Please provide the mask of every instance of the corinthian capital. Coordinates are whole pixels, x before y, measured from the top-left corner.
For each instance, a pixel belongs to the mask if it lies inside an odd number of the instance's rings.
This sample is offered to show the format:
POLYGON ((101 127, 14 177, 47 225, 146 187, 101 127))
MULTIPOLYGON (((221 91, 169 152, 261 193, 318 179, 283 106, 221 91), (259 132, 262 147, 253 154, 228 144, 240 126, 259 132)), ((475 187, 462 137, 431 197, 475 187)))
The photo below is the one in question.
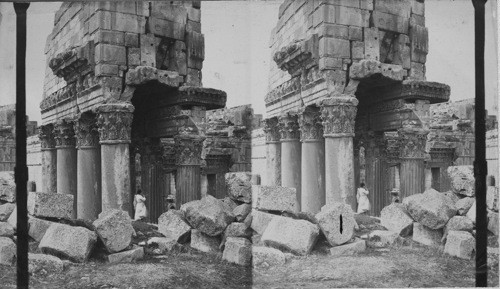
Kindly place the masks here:
POLYGON ((198 135, 194 135, 185 134, 181 135, 174 136, 175 145, 176 161, 176 165, 201 165, 201 156, 203 145, 204 139, 206 138, 198 135))
POLYGON ((75 134, 73 126, 73 122, 67 119, 63 119, 56 122, 54 129, 54 136, 56 143, 56 147, 74 147, 76 143, 75 140, 75 134))
POLYGON ((134 106, 129 103, 113 103, 111 104, 103 104, 99 106, 97 110, 98 114, 97 122, 99 135, 101 144, 131 143, 131 127, 133 116, 134 106))
POLYGON ((321 117, 324 130, 324 137, 354 137, 354 127, 357 110, 358 101, 355 97, 346 95, 344 96, 331 97, 324 99, 321 103, 321 117))
POLYGON ((298 121, 298 115, 294 112, 287 112, 278 117, 278 121, 279 129, 281 136, 281 141, 299 140, 300 136, 299 126, 298 121))
POLYGON ((317 107, 307 107, 303 109, 299 115, 298 121, 300 129, 301 135, 301 141, 315 140, 319 140, 323 138, 323 127, 320 116, 320 109, 317 107))
POLYGON ((398 130, 398 133, 400 145, 400 157, 406 159, 424 159, 426 154, 425 150, 427 138, 429 131, 421 128, 403 128, 398 130))
POLYGON ((54 133, 54 126, 51 124, 50 124, 39 127, 39 137, 41 144, 41 149, 44 150, 54 149, 56 145, 56 143, 54 133))
POLYGON ((88 115, 89 114, 82 114, 77 120, 74 124, 74 128, 76 136, 76 144, 77 148, 83 148, 87 147, 89 148, 98 146, 99 136, 97 127, 96 118, 88 115))
POLYGON ((280 135, 278 123, 278 118, 276 117, 272 117, 274 118, 269 118, 264 120, 264 130, 266 138, 266 143, 275 143, 280 141, 280 135))

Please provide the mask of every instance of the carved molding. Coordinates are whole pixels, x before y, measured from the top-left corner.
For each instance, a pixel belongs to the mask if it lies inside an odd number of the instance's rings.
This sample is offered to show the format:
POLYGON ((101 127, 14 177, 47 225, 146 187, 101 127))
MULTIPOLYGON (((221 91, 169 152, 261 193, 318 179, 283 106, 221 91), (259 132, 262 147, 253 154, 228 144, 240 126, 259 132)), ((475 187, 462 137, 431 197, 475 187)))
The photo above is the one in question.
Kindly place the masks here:
POLYGON ((111 103, 109 104, 102 104, 97 108, 98 116, 97 120, 100 142, 102 144, 131 143, 131 127, 133 116, 134 106, 129 103, 111 103))
POLYGON ((281 137, 278 124, 278 120, 277 116, 272 118, 264 119, 263 122, 264 122, 264 126, 263 131, 264 129, 266 139, 266 143, 275 143, 279 142, 281 137))
POLYGON ((286 112, 278 117, 278 125, 281 138, 280 137, 281 142, 286 141, 295 141, 300 139, 300 133, 298 121, 298 114, 295 112, 286 112))
POLYGON ((426 146, 427 138, 429 131, 424 129, 418 128, 403 128, 398 130, 399 141, 400 151, 400 158, 407 159, 425 159, 426 155, 426 151, 425 150, 426 146))
POLYGON ((281 70, 288 71, 292 75, 296 75, 302 71, 300 70, 306 69, 314 65, 316 65, 319 57, 319 42, 317 34, 313 34, 306 40, 297 40, 289 45, 285 46, 274 54, 273 59, 281 70))
POLYGON ((266 105, 270 105, 273 103, 278 101, 287 95, 296 93, 300 90, 301 84, 301 77, 297 76, 285 82, 268 92, 265 98, 265 101, 266 105))
POLYGON ((178 135, 174 137, 175 145, 176 165, 201 165, 201 156, 203 145, 205 138, 199 135, 189 135, 185 134, 183 135, 178 135))
POLYGON ((354 96, 339 96, 337 97, 330 97, 321 101, 321 116, 324 132, 324 137, 353 137, 354 135, 355 123, 358 101, 354 96))
POLYGON ((94 64, 94 51, 95 47, 93 41, 89 41, 83 46, 74 48, 70 48, 58 54, 53 58, 49 62, 49 66, 52 70, 55 75, 63 78, 67 81, 71 80, 78 76, 83 70, 87 69, 94 64))
POLYGON ((323 139, 323 127, 320 115, 321 115, 319 107, 307 107, 300 112, 298 120, 301 134, 301 141, 315 141, 323 139))
POLYGON ((95 117, 90 116, 86 114, 82 114, 74 123, 74 128, 76 136, 76 144, 77 148, 96 148, 99 144, 99 134, 95 117))
POLYGON ((54 149, 56 146, 56 142, 54 132, 54 126, 51 124, 47 124, 49 125, 44 125, 39 127, 39 137, 41 146, 41 150, 45 150, 54 149))
POLYGON ((54 136, 56 143, 56 148, 75 147, 76 143, 75 134, 74 129, 73 122, 67 119, 62 119, 58 121, 57 121, 54 127, 54 136))

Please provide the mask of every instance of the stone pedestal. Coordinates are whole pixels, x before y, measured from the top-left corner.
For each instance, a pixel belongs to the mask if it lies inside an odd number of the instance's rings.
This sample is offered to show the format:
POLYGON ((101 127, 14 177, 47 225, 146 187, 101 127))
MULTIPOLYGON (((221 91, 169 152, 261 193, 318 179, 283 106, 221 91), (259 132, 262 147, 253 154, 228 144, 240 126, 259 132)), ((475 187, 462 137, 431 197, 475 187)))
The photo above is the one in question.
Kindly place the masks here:
POLYGON ((303 212, 309 212, 315 214, 319 212, 326 202, 325 197, 325 146, 323 136, 323 130, 320 117, 319 109, 315 108, 307 108, 300 113, 299 121, 301 136, 302 148, 301 157, 301 205, 300 207, 303 212))
POLYGON ((267 172, 266 181, 267 179, 266 185, 273 186, 281 186, 281 147, 279 130, 277 118, 272 118, 264 120, 264 130, 266 134, 266 174, 267 172))
POLYGON ((77 208, 76 204, 77 194, 77 160, 75 136, 73 127, 73 123, 67 120, 61 120, 56 123, 54 130, 56 143, 57 155, 57 193, 70 194, 74 196, 73 217, 75 218, 77 214, 77 208))
POLYGON ((98 117, 97 122, 101 147, 101 152, 102 210, 115 209, 120 209, 132 213, 131 196, 130 167, 129 163, 130 159, 129 152, 131 129, 134 107, 129 103, 113 103, 111 104, 104 104, 98 107, 98 117))
POLYGON ((101 211, 101 158, 99 146, 99 137, 95 118, 83 115, 75 122, 75 128, 77 147, 77 218, 94 221, 98 216, 101 211))
POLYGON ((53 193, 57 193, 57 157, 56 144, 53 132, 53 125, 46 125, 40 127, 39 132, 39 137, 41 144, 42 168, 42 177, 41 192, 53 193))
POLYGON ((298 121, 298 115, 294 113, 289 112, 279 117, 279 126, 281 137, 281 186, 285 187, 296 188, 296 201, 297 207, 300 212, 301 194, 301 152, 300 135, 298 121))
POLYGON ((400 199, 415 194, 423 193, 425 190, 425 168, 424 161, 426 152, 425 151, 425 147, 428 131, 421 128, 403 128, 398 131, 400 146, 400 157, 401 161, 400 170, 400 199))
POLYGON ((205 138, 198 135, 183 134, 174 137, 175 142, 177 171, 176 172, 176 207, 180 208, 181 205, 190 201, 201 199, 201 152, 205 138))
POLYGON ((354 184, 353 135, 354 137, 354 124, 357 108, 358 100, 352 96, 343 95, 345 96, 330 97, 323 100, 321 104, 321 116, 323 125, 325 141, 325 176, 326 204, 330 204, 334 202, 342 202, 351 205, 354 211, 356 208, 356 194, 354 184))

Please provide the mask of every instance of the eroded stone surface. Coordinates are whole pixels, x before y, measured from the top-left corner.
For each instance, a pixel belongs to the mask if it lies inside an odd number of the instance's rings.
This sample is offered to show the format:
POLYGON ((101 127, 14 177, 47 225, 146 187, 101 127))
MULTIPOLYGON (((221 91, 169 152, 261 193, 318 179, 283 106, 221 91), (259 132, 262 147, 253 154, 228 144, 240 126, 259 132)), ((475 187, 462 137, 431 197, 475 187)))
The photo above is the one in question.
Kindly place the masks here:
POLYGON ((38 242, 40 242, 45 234, 47 230, 53 222, 33 217, 30 217, 28 221, 28 235, 38 242))
POLYGON ((0 237, 0 265, 13 265, 16 259, 16 245, 10 238, 4 237, 0 237))
POLYGON ((97 240, 97 236, 94 232, 82 227, 74 227, 62 224, 54 223, 48 229, 40 242, 39 247, 42 251, 42 252, 58 256, 63 256, 75 262, 83 262, 87 260, 97 240))
POLYGON ((186 219, 191 226, 196 229, 210 236, 217 236, 224 232, 227 226, 234 220, 234 216, 232 210, 228 205, 212 196, 208 195, 200 200, 188 202, 180 207, 181 211, 183 211, 186 219))
POLYGON ((191 241, 190 246, 195 249, 204 252, 208 253, 219 252, 220 238, 211 236, 205 234, 199 230, 195 229, 194 229, 192 230, 191 231, 191 241))
POLYGON ((465 231, 472 232, 472 231, 474 227, 473 223, 468 217, 464 216, 457 216, 459 215, 452 217, 448 222, 444 228, 444 238, 446 238, 449 231, 465 231))
POLYGON ((108 255, 108 262, 111 263, 132 262, 142 259, 144 256, 144 248, 142 247, 135 247, 133 249, 116 253, 108 255))
POLYGON ((63 261, 56 257, 51 255, 44 254, 40 254, 28 253, 28 270, 30 274, 37 274, 44 275, 48 273, 50 274, 55 273, 61 273, 64 269, 64 265, 63 261))
POLYGON ((450 218, 454 216, 457 210, 451 199, 447 196, 433 189, 429 189, 423 193, 410 196, 403 199, 403 203, 406 207, 407 211, 412 218, 416 221, 432 229, 438 229, 443 228, 450 218))
POLYGON ((368 235, 367 244, 369 247, 376 248, 383 248, 391 246, 396 243, 396 242, 399 237, 399 233, 394 231, 375 230, 368 235))
POLYGON ((158 219, 158 231, 168 238, 174 238, 177 242, 181 243, 185 243, 189 237, 191 228, 188 223, 184 219, 182 211, 174 210, 169 210, 161 215, 158 219))
POLYGON ((444 252, 452 256, 455 256, 464 259, 471 259, 475 250, 475 240, 471 233, 463 231, 449 231, 448 234, 447 241, 444 248, 444 252))
POLYGON ((284 253, 279 250, 273 248, 260 246, 254 246, 252 249, 252 261, 253 267, 267 267, 285 264, 286 260, 284 253))
POLYGON ((73 215, 73 208, 74 196, 69 194, 57 193, 50 193, 32 192, 28 192, 28 213, 34 216, 39 217, 57 218, 66 219, 71 219, 73 215))
POLYGON ((499 215, 497 212, 489 211, 487 216, 488 220, 488 230, 497 236, 499 235, 499 221, 498 217, 499 215))
POLYGON ((13 236, 15 232, 14 229, 9 223, 5 222, 0 222, 0 237, 11 237, 13 236))
POLYGON ((442 229, 433 230, 419 223, 414 223, 413 228, 413 241, 429 246, 440 246, 443 235, 442 229))
POLYGON ((16 187, 14 177, 14 172, 12 171, 2 171, 4 172, 0 172, 0 201, 6 201, 4 202, 14 203, 16 200, 16 187))
POLYGON ((475 194, 475 182, 473 170, 473 166, 469 165, 464 166, 452 166, 448 167, 447 172, 449 177, 451 181, 451 185, 453 192, 466 196, 473 197, 475 194))
POLYGON ((228 237, 225 244, 225 249, 224 249, 222 258, 227 261, 233 263, 244 266, 247 266, 251 264, 252 254, 252 245, 250 241, 244 238, 232 237, 228 237))
POLYGON ((296 202, 296 192, 295 188, 291 188, 276 186, 261 186, 253 185, 252 188, 252 207, 260 210, 269 211, 280 211, 297 212, 298 210, 296 202))
POLYGON ((252 174, 249 172, 232 172, 225 174, 225 181, 227 186, 228 192, 229 197, 233 199, 241 202, 250 203, 252 200, 252 174))
POLYGON ((498 212, 498 206, 499 192, 499 188, 497 187, 492 186, 488 186, 487 191, 486 197, 487 205, 488 209, 489 209, 493 211, 498 212))
POLYGON ((235 214, 236 221, 241 222, 246 218, 251 211, 252 209, 251 205, 245 203, 234 208, 233 211, 234 216, 235 214))
POLYGON ((259 234, 262 235, 270 222, 276 215, 271 214, 263 212, 256 210, 252 210, 251 215, 249 215, 251 218, 251 228, 259 234))
POLYGON ((160 254, 164 254, 171 251, 172 249, 176 247, 178 243, 175 239, 164 237, 153 237, 147 241, 147 245, 150 246, 154 246, 158 248, 160 252, 160 254))
POLYGON ((6 203, 2 205, 0 205, 0 222, 2 222, 7 221, 10 216, 16 207, 16 205, 11 203, 6 203))
POLYGON ((100 239, 103 243, 109 253, 113 253, 121 251, 128 247, 131 244, 132 236, 136 233, 132 226, 132 221, 128 213, 124 211, 116 209, 112 209, 101 213, 98 219, 93 222, 93 225, 100 239))
POLYGON ((469 210, 474 203, 475 199, 471 197, 465 197, 456 202, 455 205, 457 209, 457 214, 460 215, 466 215, 469 210))
POLYGON ((349 205, 341 203, 334 203, 332 204, 323 206, 320 212, 315 217, 318 221, 318 225, 332 247, 333 246, 337 246, 345 243, 352 239, 354 235, 354 229, 356 225, 356 222, 354 218, 354 213, 349 205))
POLYGON ((388 206, 382 209, 381 214, 381 225, 391 231, 397 232, 400 236, 404 237, 409 235, 412 233, 413 225, 413 220, 407 213, 404 205, 397 203, 393 203, 388 206))
POLYGON ((337 246, 330 248, 330 255, 334 256, 338 256, 353 255, 366 250, 366 240, 357 239, 351 243, 344 244, 339 246, 337 246))

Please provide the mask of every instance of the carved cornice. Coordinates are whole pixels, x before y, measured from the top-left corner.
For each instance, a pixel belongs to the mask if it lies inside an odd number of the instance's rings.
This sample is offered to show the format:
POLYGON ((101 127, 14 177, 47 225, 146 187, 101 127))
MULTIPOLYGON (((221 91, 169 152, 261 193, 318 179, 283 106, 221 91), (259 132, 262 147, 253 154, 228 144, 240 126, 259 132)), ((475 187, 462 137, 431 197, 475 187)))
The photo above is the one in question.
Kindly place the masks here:
POLYGON ((265 102, 267 106, 283 98, 287 95, 298 93, 300 89, 301 85, 301 76, 297 76, 285 82, 268 92, 265 98, 265 102))
POLYGON ((426 146, 427 138, 429 131, 424 129, 418 128, 403 128, 398 130, 399 141, 400 151, 400 158, 407 159, 425 159, 426 155, 426 151, 425 150, 426 146))
POLYGON ((413 80, 405 80, 402 82, 402 86, 400 95, 402 99, 411 99, 428 100, 433 103, 445 102, 449 100, 450 94, 450 86, 448 85, 436 82, 413 80))
POLYGON ((339 96, 337 97, 330 97, 322 100, 321 105, 321 116, 324 132, 324 137, 354 137, 355 119, 357 110, 358 100, 352 96, 339 96))
POLYGON ((449 164, 454 162, 458 156, 456 153, 456 149, 451 147, 449 148, 431 148, 429 152, 430 158, 429 162, 436 163, 442 163, 449 164))
POLYGON ((101 84, 97 77, 92 73, 89 73, 82 77, 76 81, 69 83, 64 87, 47 96, 41 101, 40 106, 41 111, 44 112, 53 108, 57 105, 66 101, 75 99, 81 95, 97 89, 101 87, 101 84))
POLYGON ((75 135, 73 124, 73 121, 71 121, 67 119, 63 119, 58 121, 57 121, 54 127, 54 136, 56 143, 56 148, 75 147, 76 144, 75 135))
POLYGON ((281 137, 281 142, 286 141, 298 141, 300 138, 300 134, 298 120, 298 114, 295 112, 286 112, 278 117, 278 122, 279 130, 281 137))
POLYGON ((206 138, 198 135, 188 135, 178 135, 174 137, 175 144, 176 160, 176 165, 201 165, 201 156, 203 145, 204 139, 206 138))
POLYGON ((288 71, 292 75, 296 75, 302 71, 300 70, 306 69, 316 64, 317 64, 319 49, 319 42, 317 34, 313 34, 306 40, 297 40, 289 45, 285 46, 274 54, 273 59, 281 70, 288 71))
POLYGON ((323 139, 323 127, 320 115, 320 109, 317 107, 307 107, 300 112, 298 120, 301 134, 301 141, 305 142, 310 141, 317 141, 323 139))
POLYGON ((111 103, 109 104, 102 104, 97 109, 98 116, 97 120, 100 142, 102 144, 131 143, 131 127, 133 116, 134 106, 129 103, 111 103))
POLYGON ((273 118, 264 119, 263 122, 264 122, 264 126, 263 131, 264 129, 266 139, 266 143, 275 143, 279 142, 281 137, 280 135, 278 123, 278 119, 277 117, 273 117, 273 118))
POLYGON ((54 134, 54 126, 51 124, 47 124, 49 125, 44 125, 39 127, 39 137, 41 146, 41 150, 45 150, 54 149, 56 145, 56 142, 54 134))
POLYGON ((76 136, 76 145, 78 149, 85 148, 94 148, 98 146, 99 142, 99 135, 96 120, 97 119, 86 114, 82 114, 74 123, 74 128, 76 136))
POLYGON ((83 47, 70 48, 58 54, 53 58, 49 62, 49 66, 52 70, 55 75, 63 78, 67 81, 73 79, 84 70, 88 69, 88 68, 94 64, 94 41, 89 41, 83 47))

